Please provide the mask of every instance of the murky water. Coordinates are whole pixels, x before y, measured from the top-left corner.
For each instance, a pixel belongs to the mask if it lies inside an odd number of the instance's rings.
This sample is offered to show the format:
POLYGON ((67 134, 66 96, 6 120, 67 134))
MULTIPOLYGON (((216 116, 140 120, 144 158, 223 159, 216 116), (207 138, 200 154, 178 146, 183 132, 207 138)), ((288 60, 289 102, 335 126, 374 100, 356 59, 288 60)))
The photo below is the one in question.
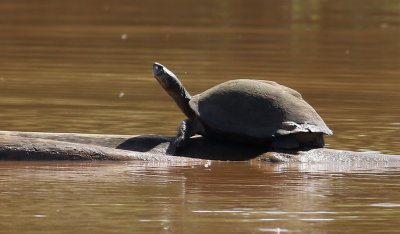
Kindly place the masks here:
MULTIPOLYGON (((297 90, 318 111, 335 135, 326 139, 329 148, 359 151, 370 150, 400 155, 400 4, 396 0, 330 1, 315 0, 299 1, 115 1, 108 0, 88 1, 19 1, 3 0, 0 9, 0 130, 128 134, 152 133, 174 135, 177 123, 185 117, 151 76, 151 64, 155 61, 161 62, 175 72, 191 93, 195 94, 223 81, 239 78, 272 79, 297 90)), ((308 165, 282 167, 257 163, 218 163, 191 165, 164 165, 140 163, 24 163, 0 162, 0 230, 38 232, 42 230, 71 232, 79 230, 113 232, 129 231, 170 232, 281 232, 398 231, 400 170, 393 168, 357 170, 308 165)))
POLYGON ((18 162, 2 162, 0 166, 0 229, 18 233, 25 232, 40 233, 44 231, 53 232, 115 233, 128 232, 207 233, 212 231, 216 233, 289 232, 311 233, 332 232, 343 232, 347 233, 388 231, 399 232, 400 210, 400 174, 398 168, 372 168, 332 167, 332 165, 289 165, 237 162, 213 162, 195 165, 173 165, 158 163, 124 163, 18 162))

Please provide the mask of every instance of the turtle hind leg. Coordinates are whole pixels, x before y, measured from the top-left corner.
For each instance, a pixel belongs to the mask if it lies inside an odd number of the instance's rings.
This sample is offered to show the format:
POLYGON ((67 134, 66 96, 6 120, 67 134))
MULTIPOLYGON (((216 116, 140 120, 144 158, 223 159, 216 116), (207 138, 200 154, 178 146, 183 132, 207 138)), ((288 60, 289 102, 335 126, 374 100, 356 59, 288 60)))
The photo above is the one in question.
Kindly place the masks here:
POLYGON ((177 136, 175 139, 169 146, 166 153, 169 155, 176 155, 176 154, 179 150, 185 146, 189 138, 197 133, 197 125, 194 121, 190 119, 186 119, 181 122, 178 126, 177 132, 177 136))
POLYGON ((324 147, 325 143, 322 133, 294 133, 296 134, 283 135, 277 136, 272 143, 271 146, 274 149, 303 149, 320 148, 324 147))
POLYGON ((289 149, 296 149, 300 148, 300 145, 298 141, 297 143, 296 137, 295 137, 292 135, 282 135, 280 136, 276 136, 273 141, 272 141, 270 146, 272 150, 289 149))
POLYGON ((325 144, 323 133, 317 132, 315 133, 300 133, 294 134, 295 137, 301 148, 323 148, 325 144))

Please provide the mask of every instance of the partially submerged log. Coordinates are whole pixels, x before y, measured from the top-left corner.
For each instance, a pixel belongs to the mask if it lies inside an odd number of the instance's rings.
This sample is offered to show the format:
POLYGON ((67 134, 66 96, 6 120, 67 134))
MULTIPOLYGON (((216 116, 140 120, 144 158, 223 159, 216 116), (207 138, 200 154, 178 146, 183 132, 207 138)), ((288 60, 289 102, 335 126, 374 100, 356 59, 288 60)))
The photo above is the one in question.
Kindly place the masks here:
POLYGON ((126 150, 117 147, 131 137, 125 137, 89 134, 51 133, 10 132, 0 131, 0 160, 119 160, 117 161, 126 160, 178 161, 187 160, 189 159, 177 156, 170 156, 160 152, 155 148, 146 152, 126 150))
POLYGON ((386 155, 375 152, 357 152, 329 149, 323 148, 304 151, 292 152, 272 152, 264 146, 232 143, 210 140, 200 137, 192 138, 185 149, 179 152, 180 156, 174 156, 166 155, 166 151, 169 145, 174 139, 173 137, 154 135, 112 135, 92 134, 58 133, 21 132, 9 131, 0 131, 0 160, 124 160, 169 161, 181 162, 184 161, 194 161, 199 162, 204 159, 211 160, 223 160, 240 161, 253 159, 271 162, 314 162, 327 163, 331 162, 354 163, 363 163, 363 162, 400 164, 400 156, 396 155, 386 155))

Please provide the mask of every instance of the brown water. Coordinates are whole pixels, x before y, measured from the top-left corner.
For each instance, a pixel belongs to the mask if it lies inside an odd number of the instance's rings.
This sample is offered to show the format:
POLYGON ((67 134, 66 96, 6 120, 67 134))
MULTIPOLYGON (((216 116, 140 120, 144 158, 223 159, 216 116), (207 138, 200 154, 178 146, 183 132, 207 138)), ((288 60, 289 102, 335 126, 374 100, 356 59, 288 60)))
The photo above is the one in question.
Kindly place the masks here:
POLYGON ((346 233, 371 232, 400 232, 400 174, 398 168, 361 168, 315 164, 287 165, 277 164, 234 162, 211 162, 195 165, 178 165, 138 162, 121 163, 21 162, 2 162, 0 166, 0 226, 2 231, 19 233, 23 232, 40 233, 119 233, 123 232, 136 233, 150 232, 181 233, 217 233, 292 232, 309 233, 342 232, 346 233))
MULTIPOLYGON (((223 81, 239 78, 269 79, 298 90, 308 102, 314 106, 336 135, 326 138, 329 148, 400 154, 400 5, 397 0, 289 1, 182 1, 122 1, 100 0, 96 1, 2 0, 0 10, 0 130, 128 134, 148 133, 174 135, 177 123, 185 117, 151 76, 151 64, 155 61, 161 62, 175 72, 191 93, 195 94, 223 81)), ((399 169, 393 168, 354 169, 313 165, 284 166, 242 162, 238 163, 217 162, 195 165, 166 165, 139 163, 28 163, 0 162, 0 230, 41 232, 41 230, 65 232, 79 231, 112 232, 206 232, 210 231, 233 232, 311 232, 398 231, 400 207, 399 169)))

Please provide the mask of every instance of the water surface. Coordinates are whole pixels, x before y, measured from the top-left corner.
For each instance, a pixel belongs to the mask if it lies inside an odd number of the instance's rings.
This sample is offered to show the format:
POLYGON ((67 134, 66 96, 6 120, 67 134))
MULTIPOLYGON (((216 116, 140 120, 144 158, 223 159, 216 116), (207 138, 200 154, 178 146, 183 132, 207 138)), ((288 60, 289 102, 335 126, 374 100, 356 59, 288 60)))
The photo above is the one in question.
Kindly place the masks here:
POLYGON ((113 233, 130 232, 203 233, 212 231, 221 233, 282 232, 318 233, 325 232, 375 232, 385 230, 391 232, 400 232, 398 225, 400 219, 400 173, 398 168, 384 168, 378 167, 360 168, 343 165, 339 166, 312 164, 291 165, 239 162, 211 162, 199 164, 175 165, 161 163, 137 162, 122 163, 22 162, 2 162, 0 166, 0 221, 1 230, 38 233, 49 232, 97 232, 113 233))

